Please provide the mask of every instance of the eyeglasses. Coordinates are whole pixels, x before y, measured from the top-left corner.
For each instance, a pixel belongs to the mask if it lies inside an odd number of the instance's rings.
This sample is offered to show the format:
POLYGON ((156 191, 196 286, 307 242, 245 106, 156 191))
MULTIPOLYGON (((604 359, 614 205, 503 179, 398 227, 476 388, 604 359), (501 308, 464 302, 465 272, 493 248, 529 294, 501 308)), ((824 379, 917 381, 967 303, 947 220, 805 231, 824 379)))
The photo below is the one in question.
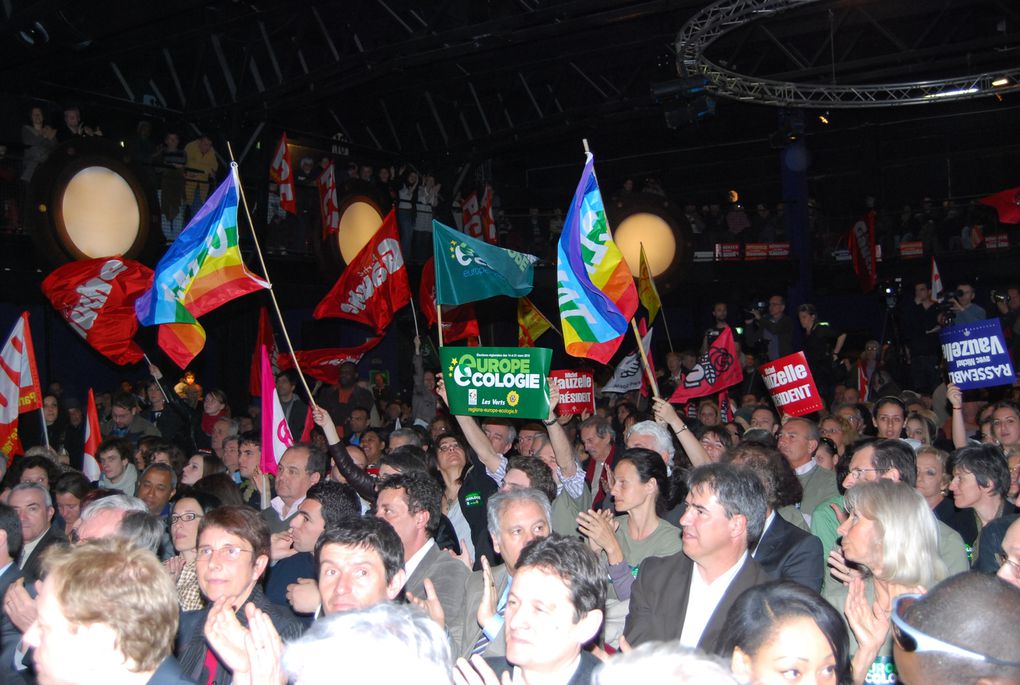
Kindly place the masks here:
POLYGON ((996 562, 1000 568, 1008 564, 1010 567, 1010 571, 1015 579, 1020 579, 1020 563, 1009 558, 1007 554, 1000 552, 994 555, 996 562))
POLYGON ((971 660, 985 662, 1008 667, 1020 667, 1020 662, 1002 660, 965 649, 926 634, 914 627, 909 625, 902 616, 902 611, 924 596, 920 594, 905 594, 897 597, 893 602, 891 618, 893 635, 896 641, 904 651, 920 653, 929 652, 937 652, 971 660))
POLYGON ((197 561, 203 561, 208 562, 214 556, 218 554, 225 557, 232 562, 238 560, 243 552, 254 553, 254 550, 242 548, 234 545, 225 545, 219 548, 214 548, 210 546, 201 546, 197 548, 197 561))
POLYGON ((854 468, 856 469, 851 469, 849 473, 853 476, 855 480, 861 479, 864 473, 869 472, 884 473, 890 469, 868 468, 854 468))
POLYGON ((823 435, 830 435, 844 432, 843 429, 839 427, 835 428, 820 428, 819 433, 823 435))
POLYGON ((438 447, 438 451, 443 452, 451 452, 457 450, 463 450, 462 446, 458 443, 454 442, 448 442, 438 447))
POLYGON ((182 514, 178 515, 175 514, 170 516, 170 521, 171 525, 177 524, 179 522, 189 522, 193 521, 198 518, 202 518, 202 516, 196 513, 192 512, 182 514))

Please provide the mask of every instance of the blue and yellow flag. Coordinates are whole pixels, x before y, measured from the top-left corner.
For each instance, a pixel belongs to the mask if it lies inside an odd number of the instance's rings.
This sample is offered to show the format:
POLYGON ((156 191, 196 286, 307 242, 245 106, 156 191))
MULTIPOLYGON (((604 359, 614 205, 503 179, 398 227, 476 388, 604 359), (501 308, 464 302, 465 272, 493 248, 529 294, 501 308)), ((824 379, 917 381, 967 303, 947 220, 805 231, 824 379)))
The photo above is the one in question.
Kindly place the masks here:
POLYGON ((611 235, 593 166, 593 156, 588 153, 583 173, 571 203, 558 246, 557 278, 562 330, 567 354, 591 359, 606 364, 616 351, 637 308, 638 296, 631 273, 611 235))

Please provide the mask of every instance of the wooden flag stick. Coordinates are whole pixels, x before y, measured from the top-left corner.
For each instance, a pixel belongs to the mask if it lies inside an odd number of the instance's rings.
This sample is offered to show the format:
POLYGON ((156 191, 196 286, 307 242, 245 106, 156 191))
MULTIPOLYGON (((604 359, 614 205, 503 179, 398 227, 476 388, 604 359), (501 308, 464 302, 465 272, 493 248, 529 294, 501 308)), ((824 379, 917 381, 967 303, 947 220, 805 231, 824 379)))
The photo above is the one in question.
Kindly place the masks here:
POLYGON ((675 352, 669 331, 668 323, 665 316, 664 309, 660 304, 659 314, 663 321, 663 327, 666 333, 666 335, 669 346, 671 352, 675 352))
POLYGON ((439 341, 439 346, 442 347, 444 346, 442 329, 443 331, 442 316, 442 305, 436 303, 437 329, 439 341))
POLYGON ((268 291, 289 351, 299 377, 313 407, 317 408, 312 393, 300 368, 297 356, 294 349, 272 285, 256 233, 254 224, 245 196, 234 156, 231 144, 227 142, 228 150, 231 160, 231 173, 237 173, 237 182, 239 197, 251 230, 256 252, 266 281, 269 285, 268 291))
MULTIPOLYGON (((170 400, 162 386, 156 378, 156 383, 160 390, 162 394, 167 405, 170 405, 170 400)), ((143 357, 147 363, 151 367, 155 366, 150 359, 147 354, 143 352, 143 357)))
POLYGON ((650 367, 643 345, 642 337, 638 329, 635 319, 631 318, 632 329, 636 338, 639 352, 643 368, 653 393, 653 397, 657 399, 660 397, 658 386, 650 367))

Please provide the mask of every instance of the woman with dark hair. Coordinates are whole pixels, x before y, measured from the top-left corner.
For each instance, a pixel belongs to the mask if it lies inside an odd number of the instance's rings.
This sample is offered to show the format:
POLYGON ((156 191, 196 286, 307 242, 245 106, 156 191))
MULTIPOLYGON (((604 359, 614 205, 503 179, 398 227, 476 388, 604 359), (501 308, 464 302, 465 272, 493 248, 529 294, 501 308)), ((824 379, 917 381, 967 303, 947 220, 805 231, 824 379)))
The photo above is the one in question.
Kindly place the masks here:
POLYGON ((847 629, 839 613, 816 593, 792 581, 776 581, 752 587, 740 595, 728 613, 726 621, 727 629, 723 655, 731 654, 731 669, 740 683, 758 685, 778 685, 805 680, 819 684, 850 685, 852 680, 847 629))
POLYGON ((43 400, 42 412, 47 435, 47 444, 55 450, 59 451, 63 445, 64 441, 64 437, 67 421, 66 413, 61 405, 59 398, 55 395, 47 394, 43 400))
POLYGON ((15 460, 11 468, 12 475, 11 486, 23 483, 32 483, 40 485, 50 492, 60 474, 60 469, 51 459, 33 452, 40 450, 46 451, 46 447, 30 448, 24 457, 15 460))
POLYGON ((723 455, 732 444, 732 440, 730 434, 723 425, 710 425, 701 427, 696 434, 699 442, 712 463, 716 463, 720 461, 723 455))
POLYGON ((193 492, 203 492, 213 496, 225 505, 243 505, 244 501, 238 486, 227 473, 219 473, 205 476, 195 483, 191 490, 193 492))
POLYGON ((196 445, 200 450, 207 450, 211 448, 211 439, 213 428, 218 420, 222 418, 230 418, 230 411, 225 392, 219 389, 206 390, 199 426, 199 430, 195 431, 196 445))
POLYGON ((474 567, 480 569, 480 557, 484 555, 491 560, 495 558, 487 525, 486 505, 489 497, 497 491, 497 484, 487 473, 474 451, 463 438, 452 434, 438 436, 433 447, 427 454, 431 471, 444 490, 442 504, 443 512, 450 520, 459 539, 465 543, 470 558, 475 560, 474 567))
POLYGON ((55 482, 53 488, 54 500, 59 514, 65 524, 65 534, 70 539, 71 532, 81 513, 82 501, 94 488, 85 476, 77 472, 68 472, 59 476, 55 482))
POLYGON ((904 426, 906 438, 918 441, 923 446, 931 446, 937 437, 937 431, 936 422, 931 418, 919 412, 911 412, 907 417, 904 426))
POLYGON ((270 548, 270 530, 259 512, 246 506, 222 506, 205 513, 197 529, 196 572, 201 594, 211 606, 199 610, 182 612, 179 633, 179 661, 185 675, 196 682, 228 685, 232 683, 232 671, 207 643, 203 630, 212 613, 234 610, 241 625, 247 625, 245 605, 250 603, 267 614, 282 639, 295 639, 301 635, 304 625, 288 609, 271 603, 263 593, 259 581, 269 562, 270 548))
POLYGON ((198 610, 205 606, 199 587, 196 570, 198 529, 205 514, 217 507, 221 506, 220 500, 211 495, 200 492, 191 492, 175 500, 169 520, 171 540, 177 555, 163 562, 165 567, 175 581, 182 611, 198 610))
POLYGON ((581 512, 577 518, 578 528, 585 535, 592 550, 606 559, 616 595, 620 600, 629 598, 631 586, 641 563, 645 558, 668 556, 682 550, 681 531, 660 516, 672 506, 668 501, 670 486, 664 461, 660 454, 644 448, 629 448, 617 457, 612 480, 612 493, 616 514, 624 514, 615 519, 611 510, 581 512))
POLYGON ((226 466, 220 458, 215 455, 203 452, 199 452, 191 456, 181 471, 180 482, 184 485, 194 485, 201 479, 214 474, 225 474, 227 470, 226 466))
POLYGON ((974 546, 974 559, 978 557, 978 543, 980 532, 989 522, 1002 516, 1016 513, 1020 510, 1006 499, 1010 485, 1010 477, 1007 461, 1000 448, 992 443, 960 448, 951 457, 949 471, 953 475, 949 486, 956 509, 971 509, 975 526, 974 535, 963 539, 968 544, 974 546))

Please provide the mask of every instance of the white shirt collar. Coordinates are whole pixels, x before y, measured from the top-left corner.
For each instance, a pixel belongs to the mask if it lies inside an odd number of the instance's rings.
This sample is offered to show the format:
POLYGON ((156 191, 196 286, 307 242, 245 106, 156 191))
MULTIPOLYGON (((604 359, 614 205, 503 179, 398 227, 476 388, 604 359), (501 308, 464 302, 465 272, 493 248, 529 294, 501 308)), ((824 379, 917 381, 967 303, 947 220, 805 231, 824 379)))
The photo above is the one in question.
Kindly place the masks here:
POLYGON ((422 561, 431 548, 435 546, 434 538, 429 538, 427 542, 405 562, 405 573, 408 578, 413 574, 417 567, 422 561))
POLYGON ((812 472, 817 465, 813 457, 809 461, 794 470, 797 476, 802 476, 812 472))
POLYGON ((284 503, 281 497, 277 496, 270 501, 270 505, 279 516, 282 521, 285 521, 292 516, 296 514, 301 503, 305 500, 304 496, 297 499, 291 506, 289 511, 284 512, 284 503))

